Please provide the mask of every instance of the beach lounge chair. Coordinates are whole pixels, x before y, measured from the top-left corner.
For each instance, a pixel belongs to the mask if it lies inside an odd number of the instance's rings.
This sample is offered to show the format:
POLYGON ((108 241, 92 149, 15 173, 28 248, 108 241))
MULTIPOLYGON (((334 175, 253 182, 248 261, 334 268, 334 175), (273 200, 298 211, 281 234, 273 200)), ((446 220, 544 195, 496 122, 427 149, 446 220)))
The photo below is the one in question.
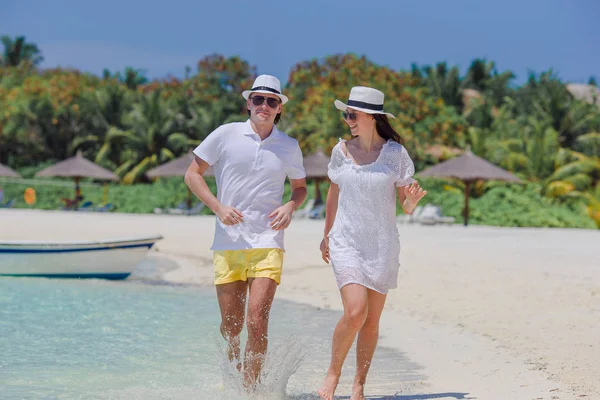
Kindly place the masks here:
POLYGON ((418 217, 418 222, 423 225, 449 224, 453 224, 455 221, 455 217, 446 217, 442 215, 440 207, 432 204, 428 204, 424 206, 422 211, 418 217))
POLYGON ((310 198, 306 203, 304 207, 298 210, 291 215, 293 216, 291 217, 300 219, 304 218, 308 218, 309 216, 310 211, 314 208, 315 200, 314 198, 310 198))
POLYGON ((101 212, 107 212, 112 211, 116 208, 113 204, 109 203, 99 207, 94 208, 90 207, 89 209, 90 211, 101 212))
POLYGON ((205 205, 204 203, 200 202, 190 209, 186 209, 184 212, 185 215, 196 215, 201 214, 202 210, 204 209, 205 205))
POLYGON ((308 218, 313 219, 321 219, 325 218, 325 204, 320 204, 320 205, 313 207, 308 213, 308 218))
POLYGON ((76 209, 79 211, 84 211, 89 210, 92 208, 93 204, 93 202, 89 201, 87 201, 83 203, 76 209))
POLYGON ((189 209, 185 208, 182 209, 178 208, 172 208, 166 209, 166 213, 168 214, 175 215, 196 215, 201 213, 205 206, 205 204, 201 202, 189 209))
POLYGON ((179 210, 184 211, 187 207, 187 203, 186 201, 182 201, 174 208, 161 208, 157 207, 152 211, 156 214, 167 214, 171 213, 170 210, 179 210))
POLYGON ((421 206, 417 206, 413 212, 412 214, 401 214, 397 216, 397 221, 402 224, 407 223, 412 223, 416 222, 419 216, 423 209, 423 207, 421 206))
POLYGON ((12 208, 14 205, 16 201, 15 199, 12 199, 7 202, 8 203, 2 204, 0 204, 0 208, 12 208))
POLYGON ((83 196, 79 196, 74 199, 66 198, 62 198, 61 200, 66 204, 61 208, 64 210, 76 210, 80 207, 79 205, 83 200, 83 196))

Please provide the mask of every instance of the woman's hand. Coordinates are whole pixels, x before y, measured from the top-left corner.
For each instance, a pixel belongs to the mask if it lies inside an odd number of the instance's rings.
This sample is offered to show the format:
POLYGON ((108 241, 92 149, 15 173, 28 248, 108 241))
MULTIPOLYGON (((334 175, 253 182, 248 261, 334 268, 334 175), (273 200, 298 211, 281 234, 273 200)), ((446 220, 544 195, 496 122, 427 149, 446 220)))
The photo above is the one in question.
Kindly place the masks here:
POLYGON ((414 210, 419 201, 428 193, 419 186, 418 181, 414 180, 410 185, 404 186, 404 190, 405 200, 402 205, 405 212, 411 214, 414 210))
POLYGON ((329 241, 327 237, 324 237, 320 245, 320 248, 322 255, 323 260, 328 264, 329 264, 330 257, 329 252, 329 241))

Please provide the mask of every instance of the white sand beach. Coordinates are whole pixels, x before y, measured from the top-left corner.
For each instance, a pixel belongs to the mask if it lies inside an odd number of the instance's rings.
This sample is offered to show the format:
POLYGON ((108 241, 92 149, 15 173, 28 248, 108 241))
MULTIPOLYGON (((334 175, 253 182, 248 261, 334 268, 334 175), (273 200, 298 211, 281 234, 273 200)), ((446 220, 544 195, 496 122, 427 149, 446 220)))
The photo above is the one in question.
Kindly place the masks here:
MULTIPOLYGON (((380 345, 397 349, 423 368, 418 372, 426 377, 410 393, 423 393, 422 397, 388 397, 411 399, 600 399, 600 231, 448 226, 427 227, 401 224, 401 270, 398 288, 390 292, 382 320, 380 345)), ((163 261, 150 278, 205 285, 212 285, 211 245, 215 217, 150 215, 23 210, 0 210, 0 239, 83 239, 119 237, 158 232, 164 236, 149 256, 163 261)), ((323 221, 294 220, 286 232, 286 250, 283 279, 277 293, 278 298, 332 310, 341 310, 341 303, 330 266, 321 261, 318 245, 322 237, 323 221)), ((383 387, 367 386, 367 395, 394 396, 383 387)), ((340 386, 339 395, 348 395, 349 386, 340 386)), ((314 375, 315 386, 320 383, 322 376, 314 375)), ((355 357, 350 353, 347 363, 352 364, 355 357)))

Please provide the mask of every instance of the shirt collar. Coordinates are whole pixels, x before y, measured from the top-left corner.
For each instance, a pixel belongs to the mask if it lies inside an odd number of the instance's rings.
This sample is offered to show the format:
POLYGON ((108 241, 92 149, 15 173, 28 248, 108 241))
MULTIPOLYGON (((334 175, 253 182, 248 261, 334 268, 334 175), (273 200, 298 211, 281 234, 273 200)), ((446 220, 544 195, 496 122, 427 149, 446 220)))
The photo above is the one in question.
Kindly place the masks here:
MULTIPOLYGON (((250 119, 249 118, 246 122, 246 128, 244 132, 245 135, 250 136, 255 135, 259 136, 258 135, 253 129, 251 125, 250 119)), ((273 125, 273 128, 270 135, 264 140, 268 140, 276 138, 279 135, 280 131, 278 130, 276 125, 273 125)))

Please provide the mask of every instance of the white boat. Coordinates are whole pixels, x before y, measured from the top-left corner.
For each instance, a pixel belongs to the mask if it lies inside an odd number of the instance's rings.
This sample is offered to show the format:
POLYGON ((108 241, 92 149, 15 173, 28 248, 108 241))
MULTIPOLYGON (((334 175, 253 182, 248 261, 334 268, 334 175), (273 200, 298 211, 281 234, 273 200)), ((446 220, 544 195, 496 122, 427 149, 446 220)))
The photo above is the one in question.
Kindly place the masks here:
POLYGON ((156 241, 162 239, 161 235, 101 240, 83 241, 0 241, 0 276, 16 276, 62 278, 98 278, 115 280, 127 278, 144 258, 156 241))

